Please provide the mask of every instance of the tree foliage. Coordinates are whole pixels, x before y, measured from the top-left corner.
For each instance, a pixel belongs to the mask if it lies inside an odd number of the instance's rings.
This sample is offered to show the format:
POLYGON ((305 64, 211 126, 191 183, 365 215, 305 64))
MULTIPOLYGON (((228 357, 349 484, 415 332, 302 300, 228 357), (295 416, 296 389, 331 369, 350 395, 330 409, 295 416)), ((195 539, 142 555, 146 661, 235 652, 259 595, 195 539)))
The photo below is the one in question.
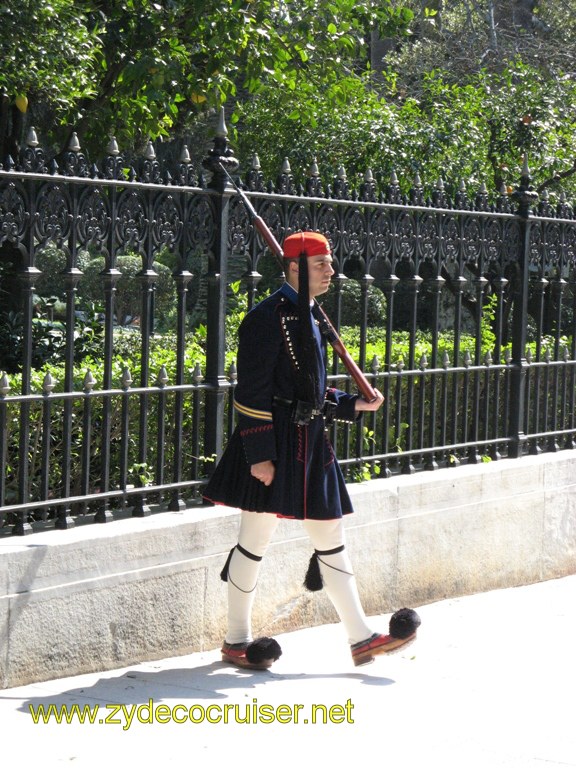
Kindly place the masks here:
POLYGON ((450 180, 449 191, 453 195, 461 181, 476 188, 485 183, 491 190, 498 191, 502 185, 513 186, 520 176, 524 153, 528 153, 531 171, 538 189, 557 190, 560 180, 567 186, 574 170, 576 123, 570 106, 576 98, 576 81, 550 81, 537 71, 516 61, 501 74, 482 71, 461 85, 450 82, 444 71, 434 70, 423 76, 418 98, 398 94, 399 87, 396 73, 389 74, 386 85, 376 92, 354 77, 347 84, 347 100, 336 111, 333 107, 334 96, 329 90, 312 93, 302 90, 294 97, 292 113, 285 113, 282 95, 270 89, 261 98, 240 106, 239 155, 247 159, 257 149, 264 175, 274 180, 286 155, 299 182, 316 158, 325 183, 331 183, 342 165, 351 184, 357 186, 369 169, 384 186, 395 172, 405 192, 417 176, 424 185, 432 186, 440 179, 450 180), (302 102, 302 114, 312 111, 314 121, 295 116, 302 102))
POLYGON ((75 131, 86 146, 104 149, 109 133, 114 133, 122 147, 133 147, 150 138, 173 135, 191 124, 198 116, 242 92, 255 93, 267 82, 291 92, 312 79, 335 81, 364 49, 366 33, 371 27, 386 35, 406 26, 412 15, 402 8, 396 9, 389 0, 376 4, 366 0, 295 0, 289 3, 267 0, 169 0, 161 3, 148 0, 84 0, 75 4, 67 0, 36 0, 33 13, 29 2, 1 11, 9 33, 3 34, 2 59, 11 63, 0 79, 7 102, 15 105, 17 96, 25 96, 35 109, 34 120, 49 113, 48 128, 56 118, 61 128, 52 130, 52 138, 65 146, 70 132, 75 131))
POLYGON ((384 41, 380 58, 372 56, 374 69, 362 76, 352 72, 334 93, 329 84, 292 93, 288 110, 285 95, 269 89, 258 98, 240 105, 239 154, 244 157, 257 150, 265 175, 274 179, 284 156, 290 157, 296 174, 309 168, 314 157, 328 182, 342 164, 351 180, 358 181, 370 167, 384 185, 395 171, 406 189, 417 174, 423 183, 431 186, 440 178, 452 181, 452 194, 461 180, 475 186, 485 183, 494 192, 517 183, 525 153, 538 190, 558 191, 560 181, 566 190, 576 189, 576 118, 572 109, 576 96, 576 78, 573 55, 576 23, 564 3, 525 3, 508 0, 456 3, 407 1, 415 18, 408 36, 384 41))
POLYGON ((35 125, 57 151, 66 147, 72 132, 77 133, 83 149, 97 159, 114 133, 123 153, 140 148, 151 138, 186 138, 196 162, 206 151, 206 122, 215 122, 213 111, 225 103, 235 131, 233 138, 244 169, 257 151, 266 177, 274 179, 286 155, 297 172, 303 173, 315 158, 328 181, 343 165, 351 180, 358 181, 369 167, 383 183, 394 170, 406 187, 417 173, 426 185, 440 178, 486 185, 495 190, 517 182, 524 153, 528 153, 537 188, 555 192, 559 181, 575 188, 574 116, 576 19, 567 0, 465 0, 459 4, 433 0, 374 1, 368 0, 217 0, 80 0, 36 0, 0 8, 2 69, 0 73, 0 129, 2 156, 15 155, 26 126, 35 125))
POLYGON ((551 76, 563 72, 573 72, 576 29, 573 4, 567 0, 467 0, 457 3, 449 3, 442 0, 406 0, 405 5, 415 13, 410 35, 404 37, 385 40, 380 48, 381 60, 374 63, 374 68, 391 68, 401 73, 404 85, 416 96, 423 73, 439 67, 445 69, 452 82, 462 83, 470 75, 482 70, 501 73, 511 61, 520 58, 525 64, 551 76))
MULTIPOLYGON (((490 171, 489 177, 497 189, 505 181, 507 173, 514 169, 515 177, 522 154, 527 153, 540 191, 547 187, 555 187, 558 181, 570 180, 569 187, 575 188, 576 158, 574 147, 576 120, 571 108, 576 90, 576 21, 573 4, 564 0, 467 0, 462 3, 448 3, 443 0, 406 0, 414 15, 412 34, 389 42, 377 67, 388 73, 395 72, 395 100, 413 99, 424 104, 431 119, 435 119, 436 101, 430 99, 430 76, 443 84, 444 93, 454 93, 453 106, 441 100, 440 112, 452 120, 462 114, 475 121, 489 139, 481 143, 481 152, 490 171), (477 110, 469 111, 471 88, 479 90, 477 110)), ((458 143, 459 131, 453 130, 454 137, 458 143)))
POLYGON ((35 2, 25 0, 17 3, 3 3, 0 9, 0 62, 0 133, 2 161, 7 154, 16 155, 29 105, 33 103, 44 112, 47 124, 53 120, 64 120, 74 113, 81 98, 96 96, 95 81, 98 46, 98 27, 91 21, 83 10, 87 4, 73 3, 68 0, 39 0, 35 2))

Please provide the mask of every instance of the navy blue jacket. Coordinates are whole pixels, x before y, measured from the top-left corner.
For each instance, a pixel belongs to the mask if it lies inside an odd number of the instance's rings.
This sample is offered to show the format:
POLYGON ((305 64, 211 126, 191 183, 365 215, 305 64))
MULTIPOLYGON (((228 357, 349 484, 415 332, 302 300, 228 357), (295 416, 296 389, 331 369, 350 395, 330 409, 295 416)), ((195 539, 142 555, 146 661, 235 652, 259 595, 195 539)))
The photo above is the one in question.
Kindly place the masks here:
MULTIPOLYGON (((237 426, 205 492, 206 499, 230 506, 294 518, 331 519, 353 511, 341 472, 336 461, 322 415, 315 415, 307 425, 294 424, 292 404, 296 399, 299 334, 297 294, 287 283, 283 287, 254 307, 246 316, 240 326, 237 366, 238 378, 235 394, 237 426), (250 465, 266 460, 272 460, 276 466, 275 480, 268 488, 250 475, 250 465)), ((334 419, 351 422, 356 421, 355 403, 358 396, 327 388, 326 365, 327 361, 326 344, 314 319, 319 386, 318 401, 322 402, 325 397, 335 404, 334 419)))

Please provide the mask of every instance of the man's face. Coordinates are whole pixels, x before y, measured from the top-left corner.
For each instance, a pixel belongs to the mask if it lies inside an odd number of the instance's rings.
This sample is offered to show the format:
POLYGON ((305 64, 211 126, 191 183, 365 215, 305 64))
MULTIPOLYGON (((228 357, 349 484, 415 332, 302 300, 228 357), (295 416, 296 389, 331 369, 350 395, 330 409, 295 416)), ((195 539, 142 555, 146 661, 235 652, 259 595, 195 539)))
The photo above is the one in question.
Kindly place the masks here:
MULTIPOLYGON (((331 278, 334 273, 332 256, 328 254, 310 257, 307 259, 309 287, 310 298, 314 298, 327 292, 330 286, 331 278)), ((298 289, 298 263, 295 260, 291 265, 294 288, 298 289)))
POLYGON ((331 255, 308 257, 309 287, 311 299, 327 292, 330 286, 331 278, 334 273, 333 265, 333 260, 331 255))

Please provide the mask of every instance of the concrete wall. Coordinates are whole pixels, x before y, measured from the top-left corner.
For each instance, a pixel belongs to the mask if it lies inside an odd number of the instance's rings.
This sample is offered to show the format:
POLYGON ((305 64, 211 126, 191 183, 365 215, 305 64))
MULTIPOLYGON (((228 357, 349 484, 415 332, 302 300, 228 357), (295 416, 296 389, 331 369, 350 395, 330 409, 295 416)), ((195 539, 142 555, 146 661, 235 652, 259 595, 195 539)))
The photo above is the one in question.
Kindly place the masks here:
MULTIPOLYGON (((0 687, 4 688, 57 677, 124 666, 139 661, 218 647, 225 631, 226 587, 218 576, 230 547, 235 543, 239 515, 225 508, 197 508, 179 512, 31 535, 21 539, 0 539, 0 687)), ((367 614, 388 613, 404 605, 415 606, 449 597, 530 583, 576 573, 576 454, 565 452, 375 481, 349 487, 357 512, 346 520, 348 543, 367 614)), ((254 632, 265 635, 337 620, 325 593, 307 593, 301 586, 312 549, 299 524, 284 520, 264 561, 254 617, 254 632)))

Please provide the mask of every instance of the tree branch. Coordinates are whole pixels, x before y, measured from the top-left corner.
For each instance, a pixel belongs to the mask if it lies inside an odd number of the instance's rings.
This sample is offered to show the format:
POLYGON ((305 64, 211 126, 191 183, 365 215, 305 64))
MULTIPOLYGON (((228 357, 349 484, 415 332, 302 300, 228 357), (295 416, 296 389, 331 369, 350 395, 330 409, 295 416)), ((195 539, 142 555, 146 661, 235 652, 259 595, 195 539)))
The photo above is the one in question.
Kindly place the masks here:
POLYGON ((576 174, 576 159, 575 157, 572 167, 564 171, 557 173, 556 174, 540 184, 536 189, 537 192, 540 193, 545 189, 551 186, 553 186, 559 183, 563 180, 572 176, 576 174))
POLYGON ((76 133, 80 142, 86 130, 90 127, 91 115, 101 106, 106 104, 114 90, 116 82, 120 74, 125 67, 129 57, 124 57, 124 59, 120 59, 108 69, 94 98, 84 98, 79 106, 79 111, 83 116, 69 129, 60 152, 64 152, 68 146, 73 133, 76 133))

